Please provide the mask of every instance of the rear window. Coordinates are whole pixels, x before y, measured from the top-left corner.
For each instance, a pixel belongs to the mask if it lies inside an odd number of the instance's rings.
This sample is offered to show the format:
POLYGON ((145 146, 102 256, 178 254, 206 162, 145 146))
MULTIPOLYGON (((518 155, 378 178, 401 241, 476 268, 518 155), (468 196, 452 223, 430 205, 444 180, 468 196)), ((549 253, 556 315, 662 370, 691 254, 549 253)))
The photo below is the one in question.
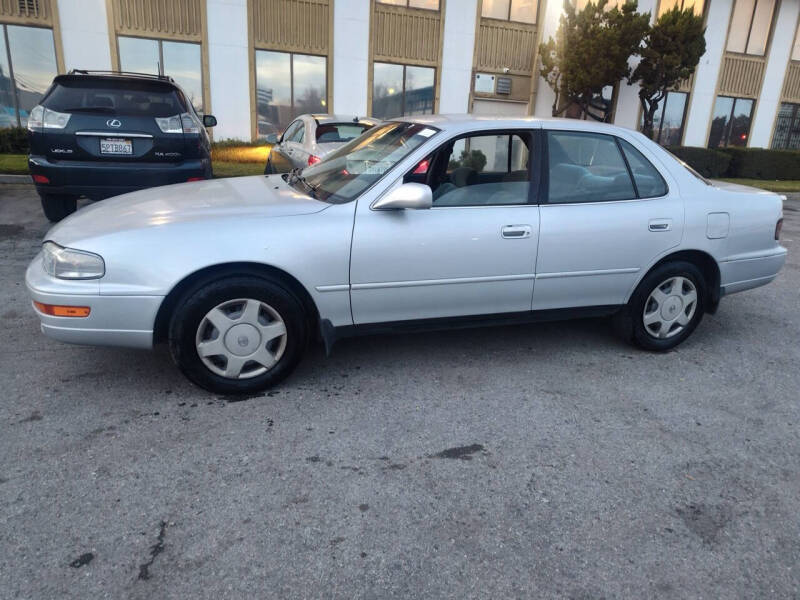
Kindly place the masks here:
POLYGON ((347 142, 359 136, 365 131, 371 128, 371 125, 356 123, 325 123, 317 126, 316 133, 316 141, 319 143, 326 143, 347 142))
POLYGON ((170 85, 155 81, 143 81, 129 80, 119 81, 97 80, 68 80, 58 81, 42 103, 45 107, 58 112, 73 113, 77 112, 98 113, 113 115, 161 117, 171 116, 186 112, 185 104, 179 91, 170 85))

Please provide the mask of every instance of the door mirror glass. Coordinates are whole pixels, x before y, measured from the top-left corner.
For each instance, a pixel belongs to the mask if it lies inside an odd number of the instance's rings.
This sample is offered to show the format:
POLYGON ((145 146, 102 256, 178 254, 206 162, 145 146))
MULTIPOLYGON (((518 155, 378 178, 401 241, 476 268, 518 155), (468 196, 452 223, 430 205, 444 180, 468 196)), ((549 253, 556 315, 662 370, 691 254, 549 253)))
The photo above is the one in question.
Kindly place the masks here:
POLYGON ((387 193, 373 204, 372 208, 376 210, 419 209, 429 209, 432 205, 432 194, 431 189, 428 185, 416 183, 405 183, 387 193))
POLYGON ((203 116, 203 125, 208 128, 213 127, 217 125, 217 120, 215 116, 208 114, 207 114, 203 116))
POLYGON ((279 143, 279 138, 277 134, 273 133, 269 134, 265 137, 266 144, 267 143, 273 145, 275 145, 279 143))

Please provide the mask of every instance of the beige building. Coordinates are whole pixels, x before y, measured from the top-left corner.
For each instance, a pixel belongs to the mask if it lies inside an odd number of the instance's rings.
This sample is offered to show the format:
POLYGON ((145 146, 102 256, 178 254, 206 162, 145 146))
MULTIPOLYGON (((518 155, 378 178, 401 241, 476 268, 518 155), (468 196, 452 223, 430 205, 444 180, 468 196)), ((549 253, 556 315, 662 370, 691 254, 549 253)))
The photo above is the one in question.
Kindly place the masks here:
MULTIPOLYGON (((70 69, 124 70, 155 73, 160 69, 180 82, 198 109, 218 116, 215 138, 255 139, 283 128, 295 115, 306 112, 334 112, 383 117, 435 112, 549 116, 554 94, 538 75, 538 43, 556 31, 562 0, 0 0, 0 126, 22 125, 54 75, 70 69)), ((675 5, 691 5, 707 22, 707 49, 693 78, 669 95, 657 117, 657 135, 661 144, 800 148, 800 42, 797 35, 800 0, 639 0, 639 10, 656 16, 675 5)), ((614 123, 635 129, 642 118, 636 88, 622 83, 603 94, 614 108, 614 123)))

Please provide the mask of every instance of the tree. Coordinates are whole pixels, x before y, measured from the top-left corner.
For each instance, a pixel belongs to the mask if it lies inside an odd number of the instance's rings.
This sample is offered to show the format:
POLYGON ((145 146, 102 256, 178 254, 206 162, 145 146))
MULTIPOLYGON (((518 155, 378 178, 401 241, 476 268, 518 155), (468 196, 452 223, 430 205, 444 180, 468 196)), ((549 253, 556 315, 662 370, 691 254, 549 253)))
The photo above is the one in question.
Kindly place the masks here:
POLYGON ((641 43, 649 28, 649 14, 637 13, 637 0, 629 0, 620 8, 616 7, 606 10, 607 0, 589 1, 583 10, 577 12, 569 0, 565 0, 564 9, 555 38, 550 38, 540 45, 541 67, 540 72, 555 93, 552 115, 557 116, 571 106, 578 106, 582 117, 588 116, 601 121, 609 121, 611 116, 611 105, 597 104, 596 99, 602 96, 603 88, 617 83, 631 74, 628 59, 639 52, 641 43), (590 111, 590 107, 600 110, 599 116, 590 111))
POLYGON ((653 123, 656 112, 669 91, 691 76, 705 51, 705 30, 702 17, 694 15, 692 7, 683 10, 675 7, 662 15, 650 29, 645 38, 645 46, 639 51, 642 58, 629 80, 640 84, 639 98, 643 109, 643 123, 642 132, 649 137, 653 137, 653 123))

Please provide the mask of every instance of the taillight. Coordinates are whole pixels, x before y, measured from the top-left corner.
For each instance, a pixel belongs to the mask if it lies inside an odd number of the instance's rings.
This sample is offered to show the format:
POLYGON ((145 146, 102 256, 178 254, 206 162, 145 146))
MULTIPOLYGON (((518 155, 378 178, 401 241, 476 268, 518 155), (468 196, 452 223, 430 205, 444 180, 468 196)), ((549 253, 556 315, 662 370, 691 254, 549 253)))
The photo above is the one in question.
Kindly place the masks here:
POLYGON ((320 162, 321 162, 321 158, 314 155, 309 155, 307 163, 309 167, 310 166, 311 166, 320 162))
POLYGON ((429 166, 429 159, 427 158, 421 161, 414 170, 412 174, 426 174, 428 170, 429 166))
POLYGON ((163 133, 174 134, 196 134, 200 132, 200 125, 189 112, 167 117, 156 117, 155 120, 159 128, 163 133))
POLYGON ((201 181, 204 179, 201 177, 189 177, 187 180, 187 182, 192 182, 201 181))
POLYGON ((776 222, 775 233, 774 238, 776 241, 780 239, 781 229, 782 231, 783 218, 781 218, 776 222))
POLYGON ((62 113, 44 108, 40 104, 31 109, 28 119, 27 128, 31 131, 36 131, 42 128, 49 129, 64 129, 70 120, 71 114, 67 113, 62 113))
POLYGON ((35 174, 33 175, 32 176, 33 180, 35 183, 44 184, 48 184, 50 183, 49 178, 43 175, 35 174))

